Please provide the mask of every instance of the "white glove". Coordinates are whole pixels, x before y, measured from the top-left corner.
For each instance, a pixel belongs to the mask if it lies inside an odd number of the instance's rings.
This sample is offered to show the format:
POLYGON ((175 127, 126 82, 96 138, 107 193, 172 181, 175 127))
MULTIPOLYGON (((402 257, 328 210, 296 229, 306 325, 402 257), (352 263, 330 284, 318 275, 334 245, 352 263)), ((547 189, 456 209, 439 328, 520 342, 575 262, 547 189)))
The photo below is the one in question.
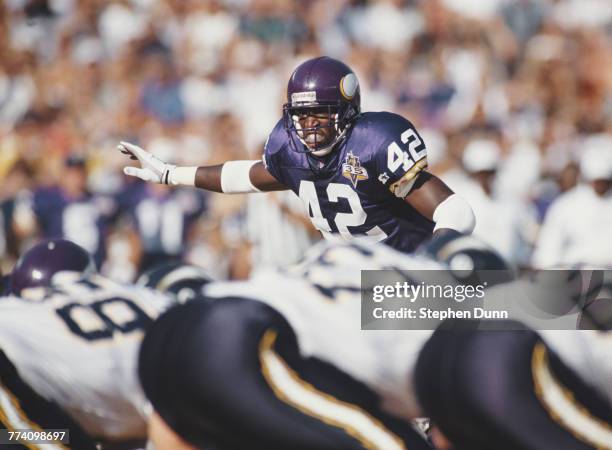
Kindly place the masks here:
POLYGON ((142 168, 128 166, 124 168, 124 173, 129 176, 133 176, 146 181, 164 184, 169 184, 171 179, 171 174, 176 166, 168 164, 136 145, 125 142, 120 142, 117 149, 128 156, 133 160, 138 160, 142 168))

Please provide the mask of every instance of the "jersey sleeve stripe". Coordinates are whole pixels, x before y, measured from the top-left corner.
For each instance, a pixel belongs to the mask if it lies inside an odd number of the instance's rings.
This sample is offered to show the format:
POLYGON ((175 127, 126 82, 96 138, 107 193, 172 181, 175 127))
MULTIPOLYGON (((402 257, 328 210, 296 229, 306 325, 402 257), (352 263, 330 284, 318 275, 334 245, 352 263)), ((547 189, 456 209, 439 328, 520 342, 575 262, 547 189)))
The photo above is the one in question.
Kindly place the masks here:
POLYGON ((392 193, 395 193, 396 189, 405 183, 409 182, 415 178, 417 174, 426 168, 428 164, 426 156, 425 156, 419 160, 397 181, 391 184, 389 188, 392 193))
POLYGON ((275 394, 280 400, 307 415, 315 418, 331 426, 339 428, 358 441, 366 448, 372 450, 406 450, 402 440, 388 429, 380 422, 363 410, 355 405, 342 401, 317 389, 300 378, 298 374, 273 350, 276 334, 275 330, 267 330, 260 342, 259 351, 259 357, 264 378, 275 394))
MULTIPOLYGON (((0 383, 0 422, 10 431, 22 430, 43 431, 40 426, 30 420, 22 409, 18 400, 4 385, 0 383)), ((43 445, 39 445, 25 442, 19 442, 30 450, 44 449, 55 450, 67 450, 68 448, 60 444, 57 445, 48 443, 43 445)))
POLYGON ((534 348, 532 356, 532 371, 536 395, 553 420, 580 440, 598 448, 609 449, 612 442, 612 427, 608 424, 592 415, 585 406, 579 403, 568 389, 558 381, 550 367, 546 348, 543 343, 538 343, 534 348))

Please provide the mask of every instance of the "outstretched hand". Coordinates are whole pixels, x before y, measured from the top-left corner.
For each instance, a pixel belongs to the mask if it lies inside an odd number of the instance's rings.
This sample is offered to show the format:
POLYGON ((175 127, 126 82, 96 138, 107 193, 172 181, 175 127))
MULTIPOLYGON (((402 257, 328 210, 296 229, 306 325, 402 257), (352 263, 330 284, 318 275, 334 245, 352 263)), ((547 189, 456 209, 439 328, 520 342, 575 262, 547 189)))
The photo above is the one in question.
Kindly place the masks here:
POLYGON ((141 179, 145 181, 165 184, 169 184, 170 173, 176 166, 168 164, 158 158, 140 147, 131 143, 121 142, 117 148, 120 152, 130 157, 130 159, 138 161, 141 167, 128 166, 124 167, 124 173, 129 176, 133 176, 141 179))

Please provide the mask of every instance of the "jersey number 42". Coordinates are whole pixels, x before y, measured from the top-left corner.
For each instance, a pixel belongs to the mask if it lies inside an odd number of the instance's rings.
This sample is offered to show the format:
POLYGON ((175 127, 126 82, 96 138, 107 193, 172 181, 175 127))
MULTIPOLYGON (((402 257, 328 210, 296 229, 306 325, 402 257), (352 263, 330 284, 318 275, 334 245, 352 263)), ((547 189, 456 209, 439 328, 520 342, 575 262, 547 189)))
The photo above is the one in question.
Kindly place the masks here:
MULTIPOLYGON (((362 206, 358 195, 349 185, 338 183, 328 183, 326 190, 328 201, 336 203, 341 198, 346 199, 352 212, 346 213, 339 212, 335 214, 334 222, 339 233, 344 239, 348 240, 358 237, 350 233, 348 227, 355 227, 363 225, 366 221, 367 215, 362 206)), ((323 216, 316 190, 314 182, 305 180, 301 180, 299 188, 299 196, 306 207, 306 211, 311 218, 313 224, 323 235, 327 239, 332 238, 333 231, 327 219, 323 216)), ((376 226, 364 233, 375 241, 381 241, 387 237, 386 233, 377 226, 376 226)))

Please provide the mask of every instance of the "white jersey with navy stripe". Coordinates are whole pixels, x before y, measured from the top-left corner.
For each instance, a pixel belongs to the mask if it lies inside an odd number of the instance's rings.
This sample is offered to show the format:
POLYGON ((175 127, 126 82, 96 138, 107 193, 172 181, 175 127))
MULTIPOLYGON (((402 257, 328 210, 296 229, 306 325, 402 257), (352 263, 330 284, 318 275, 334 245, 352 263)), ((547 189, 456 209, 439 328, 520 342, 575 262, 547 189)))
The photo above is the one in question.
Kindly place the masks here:
POLYGON ((235 296, 253 299, 266 303, 281 313, 290 324, 296 334, 302 356, 314 356, 335 366, 380 394, 388 411, 407 418, 416 417, 420 413, 411 384, 411 378, 418 353, 433 331, 361 331, 361 270, 376 270, 394 268, 405 270, 438 270, 444 268, 440 264, 424 257, 402 254, 382 245, 368 245, 353 242, 333 244, 323 243, 311 250, 302 264, 287 270, 263 270, 257 273, 248 282, 232 283, 211 283, 204 289, 208 297, 224 297, 235 296))
POLYGON ((55 402, 68 413, 91 435, 108 439, 122 439, 144 437, 146 433, 143 411, 145 400, 140 388, 137 375, 137 355, 145 325, 156 318, 173 303, 174 299, 146 288, 119 285, 95 274, 85 280, 63 284, 35 300, 12 297, 0 298, 0 347, 16 367, 22 377, 34 390, 47 399, 55 402))
POLYGON ((544 330, 538 332, 547 344, 558 354, 562 361, 581 377, 580 378, 601 394, 612 409, 612 332, 605 332, 590 330, 544 330))
MULTIPOLYGON (((361 270, 379 270, 392 268, 409 271, 446 269, 443 265, 422 256, 402 254, 386 246, 354 242, 318 245, 310 251, 301 265, 285 270, 262 270, 245 283, 214 283, 207 285, 205 292, 208 297, 244 297, 264 302, 280 312, 291 325, 297 337, 301 353, 305 356, 314 356, 331 364, 365 384, 381 396, 388 411, 407 418, 417 417, 422 414, 412 385, 414 368, 421 348, 434 331, 380 330, 361 330, 361 294, 360 290, 361 270)), ((609 334, 587 331, 539 331, 542 338, 580 377, 612 400, 612 338, 609 334)))

